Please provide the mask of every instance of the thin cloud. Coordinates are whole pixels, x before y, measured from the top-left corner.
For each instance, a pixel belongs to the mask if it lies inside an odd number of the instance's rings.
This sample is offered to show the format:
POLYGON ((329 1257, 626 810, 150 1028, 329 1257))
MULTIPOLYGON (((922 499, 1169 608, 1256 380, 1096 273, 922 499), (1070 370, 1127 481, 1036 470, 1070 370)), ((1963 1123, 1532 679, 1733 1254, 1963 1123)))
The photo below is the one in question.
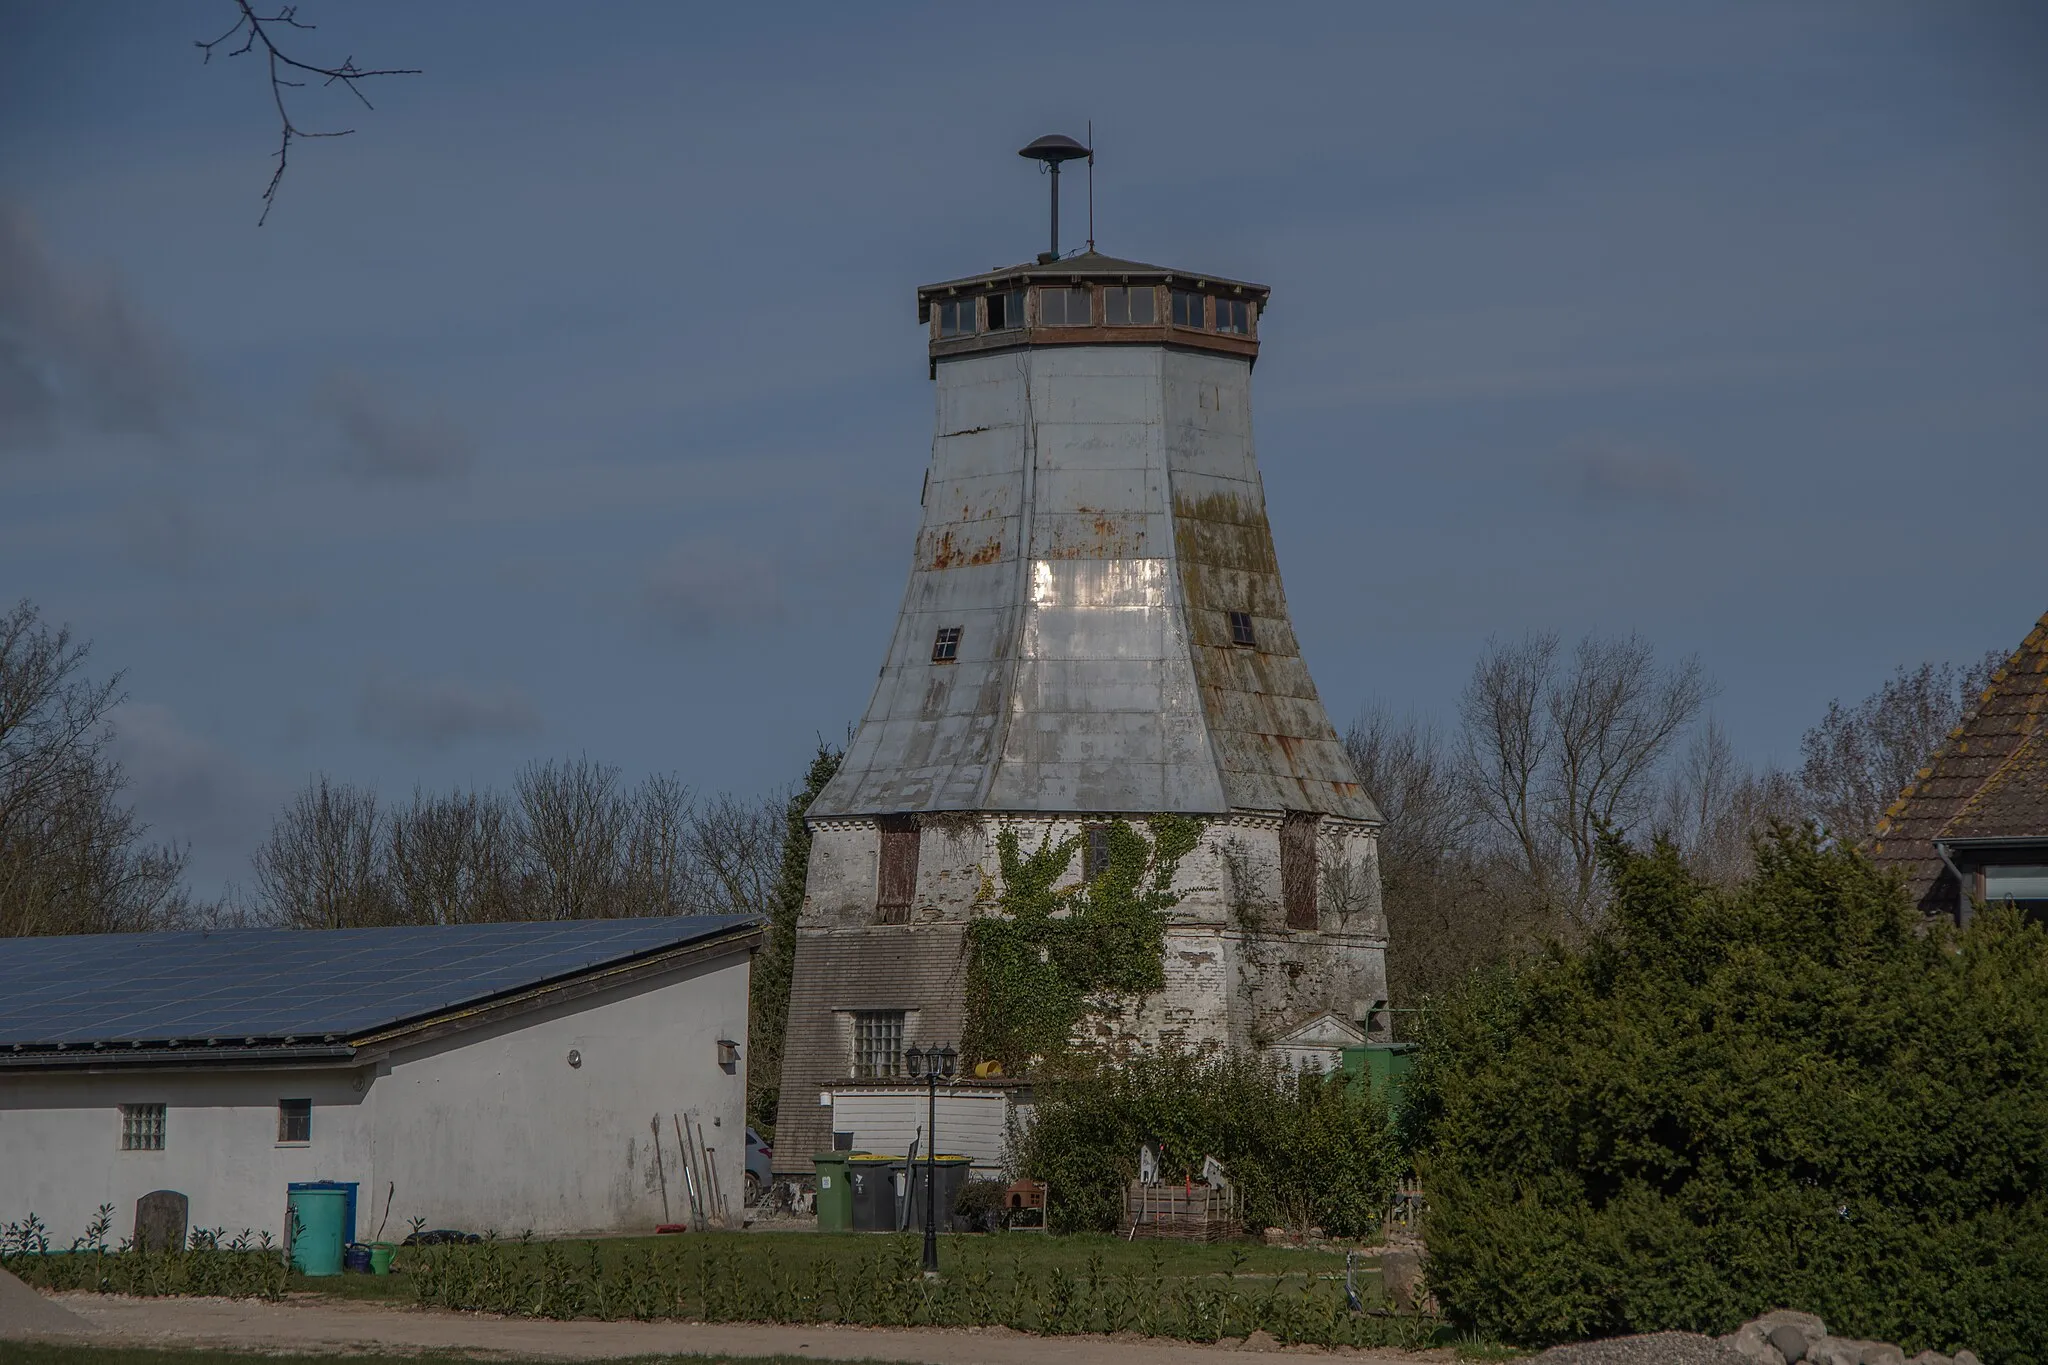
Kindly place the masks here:
POLYGON ((194 867, 194 881, 210 880, 231 870, 264 837, 284 792, 281 783, 245 763, 225 748, 189 729, 168 705, 129 701, 110 713, 113 732, 108 749, 128 778, 128 794, 138 815, 151 826, 151 837, 194 847, 196 857, 219 866, 194 867))
POLYGON ((166 436, 191 393, 187 362, 174 346, 140 318, 115 278, 95 277, 68 268, 49 254, 25 209, 0 200, 0 450, 47 446, 76 431, 166 436))
POLYGON ((1628 442, 1605 439, 1587 443, 1567 455, 1566 468, 1582 495, 1591 501, 1652 504, 1675 508, 1694 506, 1708 499, 1709 491, 1694 464, 1671 452, 1628 442))
POLYGON ((446 415, 436 411, 406 410, 391 394, 359 374, 344 372, 330 376, 315 395, 315 408, 333 424, 340 444, 339 462, 344 471, 367 482, 428 482, 458 477, 466 473, 474 462, 475 445, 468 433, 446 415))
POLYGON ((388 678, 377 674, 365 682, 358 702, 358 724, 363 734, 410 751, 438 751, 469 740, 513 737, 537 732, 541 727, 541 715, 531 699, 518 689, 504 685, 480 686, 453 679, 388 678))
POLYGON ((692 638, 783 616, 784 608, 779 580, 773 563, 764 556, 720 539, 673 546, 650 566, 643 582, 643 601, 650 613, 681 637, 692 638))

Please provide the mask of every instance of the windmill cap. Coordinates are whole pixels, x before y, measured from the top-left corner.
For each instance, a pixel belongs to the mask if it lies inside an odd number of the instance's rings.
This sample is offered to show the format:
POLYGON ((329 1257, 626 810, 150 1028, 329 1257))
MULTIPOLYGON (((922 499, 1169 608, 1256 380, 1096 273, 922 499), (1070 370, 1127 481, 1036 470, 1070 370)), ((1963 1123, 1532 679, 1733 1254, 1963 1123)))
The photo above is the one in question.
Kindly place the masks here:
POLYGON ((1053 165, 1091 155, 1091 150, 1079 142, 1065 135, 1054 134, 1041 137, 1018 151, 1020 156, 1045 162, 1053 165))

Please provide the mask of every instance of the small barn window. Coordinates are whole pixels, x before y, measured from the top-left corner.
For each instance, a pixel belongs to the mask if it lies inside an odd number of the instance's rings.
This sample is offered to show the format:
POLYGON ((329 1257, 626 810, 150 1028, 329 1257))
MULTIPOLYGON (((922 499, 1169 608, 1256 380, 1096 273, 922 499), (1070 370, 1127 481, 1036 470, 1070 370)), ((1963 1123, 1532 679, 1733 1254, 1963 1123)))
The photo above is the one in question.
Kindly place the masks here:
POLYGON ((1284 816, 1280 833, 1282 899, 1288 928, 1313 930, 1319 926, 1316 894, 1318 870, 1317 845, 1318 816, 1311 812, 1289 811, 1284 816))
POLYGON ((853 1073, 859 1079, 891 1078, 901 1074, 905 1011, 861 1011, 854 1014, 854 1034, 853 1073))
POLYGON ((907 923, 915 892, 919 854, 919 830, 915 815, 894 815, 881 817, 880 852, 877 889, 876 923, 907 923))
POLYGON ((1150 325, 1156 321, 1156 292, 1150 287, 1111 287, 1103 289, 1105 323, 1109 325, 1150 325))
POLYGON ((1022 327, 1024 323, 1023 291, 1013 290, 987 295, 987 316, 986 331, 998 331, 1022 327))
POLYGON ((166 1104, 125 1104, 120 1106, 121 1122, 121 1149, 125 1151, 160 1151, 165 1149, 166 1104))
POLYGON ((1232 644, 1235 646, 1256 648, 1257 643, 1256 634, 1253 620, 1249 612, 1233 611, 1229 613, 1232 644))
POLYGON ((277 1141, 281 1144, 309 1143, 310 1138, 311 1100, 307 1098, 294 1099, 280 1099, 278 1106, 278 1132, 277 1141))
POLYGON ((938 630, 935 637, 931 658, 933 663, 948 663, 957 661, 958 647, 962 632, 962 627, 945 627, 938 630))
POLYGON ((1087 326, 1090 321, 1090 307, 1088 290, 1084 288, 1065 288, 1041 287, 1039 291, 1039 321, 1042 326, 1087 326))
POLYGON ((972 298, 943 301, 939 310, 941 337, 947 337, 973 334, 976 330, 976 301, 972 298))
POLYGON ((1204 296, 1195 292, 1173 290, 1171 300, 1171 314, 1173 325, 1200 329, 1205 326, 1204 296))
POLYGON ((1111 853, 1111 826, 1105 823, 1097 823, 1084 826, 1083 859, 1083 880, 1091 882, 1109 868, 1111 853))
POLYGON ((1249 334, 1249 314, 1247 302, 1240 300, 1219 299, 1215 300, 1215 330, 1222 333, 1249 334))

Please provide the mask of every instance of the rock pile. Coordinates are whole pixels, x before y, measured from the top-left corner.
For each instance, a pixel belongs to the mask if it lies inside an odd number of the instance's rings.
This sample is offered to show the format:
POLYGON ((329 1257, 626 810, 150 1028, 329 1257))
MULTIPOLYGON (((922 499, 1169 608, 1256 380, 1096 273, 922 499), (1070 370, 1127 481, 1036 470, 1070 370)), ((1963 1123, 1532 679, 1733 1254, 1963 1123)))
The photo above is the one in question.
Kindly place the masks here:
POLYGON ((1974 1353, 1966 1349, 1950 1357, 1931 1350, 1923 1351, 1908 1360, 1899 1346, 1886 1343, 1830 1336, 1822 1319, 1813 1314, 1779 1309, 1748 1323, 1720 1341, 1755 1365, 1912 1365, 1980 1365, 1974 1353))

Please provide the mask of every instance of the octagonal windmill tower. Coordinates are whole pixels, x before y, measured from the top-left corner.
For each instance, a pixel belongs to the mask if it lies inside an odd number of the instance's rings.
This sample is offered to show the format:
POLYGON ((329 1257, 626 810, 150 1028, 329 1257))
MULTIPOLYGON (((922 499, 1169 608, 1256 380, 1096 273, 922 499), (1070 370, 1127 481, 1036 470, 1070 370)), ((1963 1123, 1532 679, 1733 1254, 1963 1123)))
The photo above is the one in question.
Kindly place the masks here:
MULTIPOLYGON (((807 1172, 810 1152, 831 1147, 833 1087, 889 1074, 902 1047, 971 1035, 972 923, 1006 913, 1001 847, 1006 831, 1024 853, 1070 841, 1076 854, 1052 888, 1057 904, 1102 873, 1111 829, 1146 831, 1159 815, 1199 828, 1193 848, 1173 864, 1158 988, 1093 991, 1071 1037, 1078 1046, 1268 1045, 1319 1027, 1351 1035, 1383 1032, 1385 930, 1374 841, 1379 820, 1316 693, 1289 617, 1254 448, 1250 383, 1270 291, 1255 283, 1095 253, 1059 254, 1056 177, 1051 250, 1033 261, 918 289, 937 409, 910 578, 871 702, 837 775, 809 808, 813 845, 797 941, 778 1120, 777 1167, 807 1172)), ((1043 138, 1022 152, 1051 168, 1089 152, 1071 139, 1043 138)))

